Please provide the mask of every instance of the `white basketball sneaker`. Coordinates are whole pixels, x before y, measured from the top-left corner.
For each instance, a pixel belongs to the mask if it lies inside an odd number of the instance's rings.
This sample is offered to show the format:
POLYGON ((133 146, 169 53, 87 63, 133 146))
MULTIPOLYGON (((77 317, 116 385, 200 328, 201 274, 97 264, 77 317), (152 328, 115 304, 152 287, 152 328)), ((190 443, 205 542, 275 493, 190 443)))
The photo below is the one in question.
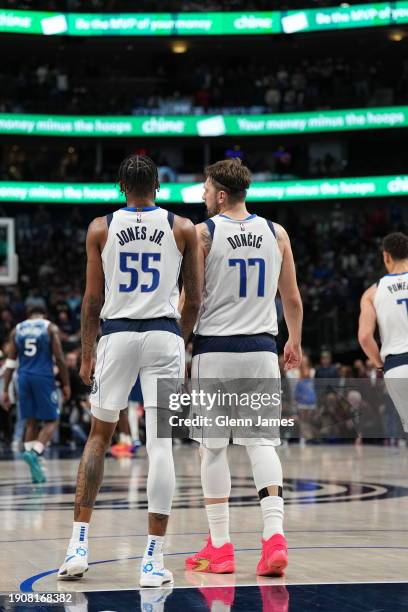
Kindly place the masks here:
POLYGON ((173 574, 164 568, 163 555, 159 555, 149 558, 144 558, 142 561, 140 575, 140 587, 160 587, 165 584, 173 583, 173 574))
POLYGON ((88 546, 87 542, 70 542, 68 546, 67 553, 64 562, 60 568, 58 574, 58 580, 77 580, 81 579, 86 571, 88 571, 88 546))

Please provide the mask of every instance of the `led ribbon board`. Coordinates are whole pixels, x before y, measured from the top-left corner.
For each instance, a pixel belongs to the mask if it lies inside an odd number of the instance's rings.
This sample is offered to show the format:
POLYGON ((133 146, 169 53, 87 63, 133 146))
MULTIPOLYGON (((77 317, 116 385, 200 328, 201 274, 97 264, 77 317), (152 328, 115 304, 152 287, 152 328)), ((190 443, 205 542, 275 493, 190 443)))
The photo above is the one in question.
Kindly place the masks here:
POLYGON ((402 2, 388 2, 291 11, 183 13, 67 13, 12 10, 0 9, 0 32, 9 33, 44 35, 93 36, 170 36, 247 35, 293 34, 302 32, 384 26, 403 24, 408 23, 408 1, 402 2))
MULTIPOLYGON (((408 175, 402 176, 388 176, 290 181, 262 182, 253 183, 248 192, 248 202, 257 202, 317 201, 321 200, 381 197, 408 196, 408 175)), ((98 203, 121 205, 124 199, 118 188, 111 184, 85 183, 44 183, 22 182, 0 182, 0 202, 29 203, 36 202, 62 204, 93 204, 98 203)), ((157 203, 176 203, 195 204, 202 203, 203 184, 183 183, 163 184, 157 195, 157 203)))
POLYGON ((37 115, 4 113, 0 115, 0 134, 8 134, 30 136, 95 137, 133 137, 137 136, 156 137, 180 137, 184 136, 213 137, 236 135, 245 136, 256 136, 284 134, 303 134, 321 132, 337 132, 355 130, 383 129, 408 126, 408 105, 398 107, 388 107, 294 113, 252 115, 174 116, 83 116, 37 115))

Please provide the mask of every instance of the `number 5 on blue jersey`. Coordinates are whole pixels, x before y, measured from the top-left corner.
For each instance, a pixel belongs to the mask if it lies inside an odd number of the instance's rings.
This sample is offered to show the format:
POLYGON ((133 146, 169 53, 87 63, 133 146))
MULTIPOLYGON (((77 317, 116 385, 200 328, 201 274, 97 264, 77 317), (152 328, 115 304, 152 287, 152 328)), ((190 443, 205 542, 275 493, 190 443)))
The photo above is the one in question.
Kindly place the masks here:
POLYGON ((141 271, 147 274, 151 274, 150 284, 142 283, 139 290, 143 293, 154 291, 158 287, 160 280, 160 271, 150 266, 150 260, 157 262, 161 260, 161 253, 137 253, 121 252, 120 255, 119 267, 121 272, 130 274, 129 284, 119 283, 119 292, 132 292, 137 289, 139 281, 139 272, 136 266, 131 264, 139 262, 139 257, 141 254, 141 271))

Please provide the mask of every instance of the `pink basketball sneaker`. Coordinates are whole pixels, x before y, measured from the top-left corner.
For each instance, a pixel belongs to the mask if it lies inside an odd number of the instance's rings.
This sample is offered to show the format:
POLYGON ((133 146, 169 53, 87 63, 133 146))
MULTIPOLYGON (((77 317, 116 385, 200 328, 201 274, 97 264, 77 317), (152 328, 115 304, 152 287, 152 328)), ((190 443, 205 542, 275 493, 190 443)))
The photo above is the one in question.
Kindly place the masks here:
POLYGON ((262 576, 283 576, 288 563, 287 541, 283 535, 279 534, 275 534, 266 541, 262 539, 262 553, 261 558, 257 566, 257 575, 262 576))
POLYGON ((207 544, 198 552, 185 560, 185 566, 187 570, 191 570, 199 572, 215 573, 219 574, 228 573, 232 573, 235 571, 234 548, 232 543, 225 543, 223 546, 216 548, 212 544, 210 535, 207 540, 207 544))

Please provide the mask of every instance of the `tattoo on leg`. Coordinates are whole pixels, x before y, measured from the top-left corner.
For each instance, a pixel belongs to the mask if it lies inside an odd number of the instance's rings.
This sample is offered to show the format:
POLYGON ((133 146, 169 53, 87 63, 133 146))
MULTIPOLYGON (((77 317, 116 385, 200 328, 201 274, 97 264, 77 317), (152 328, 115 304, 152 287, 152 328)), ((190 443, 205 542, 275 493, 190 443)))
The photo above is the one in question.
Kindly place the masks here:
POLYGON ((75 504, 74 519, 76 520, 79 514, 81 507, 93 508, 95 501, 97 495, 103 479, 104 467, 104 463, 106 448, 104 444, 99 440, 88 440, 81 460, 78 472, 75 504))
POLYGON ((167 522, 169 517, 168 515, 160 514, 153 513, 152 515, 154 518, 154 520, 162 524, 166 523, 167 522))
POLYGON ((169 516, 164 514, 152 513, 148 513, 149 534, 160 536, 164 536, 166 532, 169 516))

